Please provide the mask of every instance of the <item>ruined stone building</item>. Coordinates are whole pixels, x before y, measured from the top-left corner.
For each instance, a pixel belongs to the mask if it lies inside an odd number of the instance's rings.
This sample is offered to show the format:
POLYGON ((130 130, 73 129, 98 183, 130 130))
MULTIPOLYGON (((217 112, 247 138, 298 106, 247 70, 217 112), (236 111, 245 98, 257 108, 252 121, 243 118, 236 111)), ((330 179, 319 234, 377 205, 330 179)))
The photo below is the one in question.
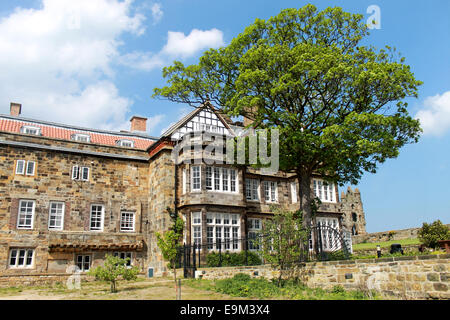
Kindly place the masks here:
MULTIPOLYGON (((156 243, 156 233, 168 230, 172 222, 170 213, 174 212, 185 220, 184 242, 189 243, 213 243, 220 241, 226 245, 227 240, 246 237, 262 229, 265 218, 270 217, 270 204, 279 204, 293 210, 298 210, 298 182, 293 174, 284 172, 268 175, 250 167, 208 164, 203 159, 193 163, 177 163, 173 161, 173 150, 184 136, 196 132, 211 132, 233 136, 232 121, 208 104, 195 109, 159 137, 146 135, 146 117, 131 117, 131 130, 116 132, 80 127, 22 117, 20 104, 11 103, 10 115, 0 115, 0 275, 36 275, 65 273, 69 266, 76 266, 83 272, 102 263, 108 253, 130 258, 130 264, 137 266, 144 272, 151 267, 157 275, 165 270, 165 264, 156 243)), ((353 230, 353 234, 365 233, 364 213, 359 192, 350 190, 339 199, 338 186, 325 183, 319 176, 312 180, 312 192, 322 200, 317 220, 339 229, 353 230)), ((222 250, 239 251, 243 249, 240 244, 229 245, 222 250)), ((184 152, 183 157, 196 156, 184 152)))

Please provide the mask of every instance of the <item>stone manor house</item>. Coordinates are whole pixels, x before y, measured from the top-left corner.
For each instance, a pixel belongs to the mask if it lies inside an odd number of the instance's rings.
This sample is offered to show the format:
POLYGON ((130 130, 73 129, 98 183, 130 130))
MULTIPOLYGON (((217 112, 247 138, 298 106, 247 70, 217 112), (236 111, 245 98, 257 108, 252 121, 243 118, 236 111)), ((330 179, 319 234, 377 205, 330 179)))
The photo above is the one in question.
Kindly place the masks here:
MULTIPOLYGON (((171 226, 170 213, 174 212, 185 220, 184 243, 215 243, 219 241, 224 245, 223 250, 238 251, 243 249, 240 243, 230 245, 227 241, 250 236, 263 228, 264 219, 271 216, 269 205, 276 203, 294 211, 298 209, 298 182, 294 174, 280 171, 270 176, 247 166, 210 165, 206 163, 176 164, 171 157, 172 150, 184 135, 196 132, 213 132, 225 135, 234 135, 233 126, 244 125, 232 121, 208 103, 196 108, 159 137, 146 135, 146 117, 132 116, 130 130, 117 132, 75 126, 22 117, 22 105, 11 102, 9 115, 0 115, 0 276, 65 274, 69 267, 76 266, 83 272, 102 263, 107 253, 130 258, 130 264, 137 266, 145 273, 148 268, 153 268, 156 275, 164 273, 166 263, 163 259, 156 243, 156 232, 163 232, 171 226)), ((316 220, 337 229, 350 231, 353 235, 365 233, 365 218, 359 191, 350 189, 340 195, 337 186, 325 183, 319 176, 312 180, 311 190, 322 202, 316 220)))

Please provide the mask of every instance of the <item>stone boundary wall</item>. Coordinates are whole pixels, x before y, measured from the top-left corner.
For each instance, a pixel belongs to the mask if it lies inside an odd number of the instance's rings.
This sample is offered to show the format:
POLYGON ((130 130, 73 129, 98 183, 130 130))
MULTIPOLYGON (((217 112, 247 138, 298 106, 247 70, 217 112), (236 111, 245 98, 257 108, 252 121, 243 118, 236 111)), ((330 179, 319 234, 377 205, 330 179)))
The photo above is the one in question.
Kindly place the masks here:
MULTIPOLYGON (((390 258, 334 261, 306 263, 300 271, 300 276, 308 287, 315 288, 331 289, 336 285, 340 285, 349 290, 375 290, 384 296, 402 299, 450 299, 450 254, 437 255, 409 256, 390 258)), ((229 278, 238 273, 244 273, 254 277, 262 277, 269 279, 277 277, 278 273, 267 265, 262 266, 244 267, 198 268, 197 274, 204 279, 218 279, 229 278)))
MULTIPOLYGON (((417 228, 413 228, 396 230, 384 231, 382 232, 368 233, 357 235, 352 236, 352 244, 354 245, 360 243, 365 243, 363 242, 370 243, 381 242, 393 240, 401 240, 406 239, 417 238, 420 227, 417 228)), ((450 223, 445 225, 450 228, 450 223)))
MULTIPOLYGON (((66 285, 67 280, 72 276, 72 274, 62 273, 57 273, 53 274, 44 274, 22 275, 0 275, 0 288, 13 287, 31 286, 42 285, 50 285, 54 284, 58 282, 62 284, 62 285, 66 285)), ((92 281, 94 280, 94 277, 81 274, 81 282, 92 281)))

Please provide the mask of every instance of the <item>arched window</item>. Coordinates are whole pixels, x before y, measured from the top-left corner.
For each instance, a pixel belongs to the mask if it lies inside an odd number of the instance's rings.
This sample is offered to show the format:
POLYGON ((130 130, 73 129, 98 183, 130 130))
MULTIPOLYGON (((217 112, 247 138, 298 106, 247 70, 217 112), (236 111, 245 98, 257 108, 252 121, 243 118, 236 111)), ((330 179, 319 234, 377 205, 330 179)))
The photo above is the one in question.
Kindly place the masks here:
POLYGON ((352 220, 355 222, 357 222, 357 214, 353 212, 352 213, 352 220))

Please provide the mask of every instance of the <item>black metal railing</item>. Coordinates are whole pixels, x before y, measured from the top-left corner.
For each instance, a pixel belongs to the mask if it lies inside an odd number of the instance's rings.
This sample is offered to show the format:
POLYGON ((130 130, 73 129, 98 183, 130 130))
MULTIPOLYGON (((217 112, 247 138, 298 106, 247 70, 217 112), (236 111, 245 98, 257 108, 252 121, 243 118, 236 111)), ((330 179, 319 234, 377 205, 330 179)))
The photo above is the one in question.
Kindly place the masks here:
MULTIPOLYGON (((194 277, 197 268, 210 266, 218 267, 227 266, 246 266, 265 263, 261 253, 261 246, 266 245, 270 246, 270 242, 267 236, 262 233, 245 238, 220 240, 213 242, 207 239, 207 243, 201 243, 183 244, 178 250, 176 265, 179 268, 183 267, 185 277, 194 277), (225 261, 232 254, 238 254, 234 261, 235 264, 225 261), (211 266, 211 261, 208 256, 212 254, 216 256, 211 266), (260 261, 256 259, 256 255, 260 261)), ((308 238, 302 239, 297 239, 298 243, 296 243, 300 250, 295 261, 292 261, 288 264, 295 264, 313 261, 340 260, 348 259, 350 255, 350 251, 348 245, 340 231, 328 226, 318 226, 311 228, 308 238)))

